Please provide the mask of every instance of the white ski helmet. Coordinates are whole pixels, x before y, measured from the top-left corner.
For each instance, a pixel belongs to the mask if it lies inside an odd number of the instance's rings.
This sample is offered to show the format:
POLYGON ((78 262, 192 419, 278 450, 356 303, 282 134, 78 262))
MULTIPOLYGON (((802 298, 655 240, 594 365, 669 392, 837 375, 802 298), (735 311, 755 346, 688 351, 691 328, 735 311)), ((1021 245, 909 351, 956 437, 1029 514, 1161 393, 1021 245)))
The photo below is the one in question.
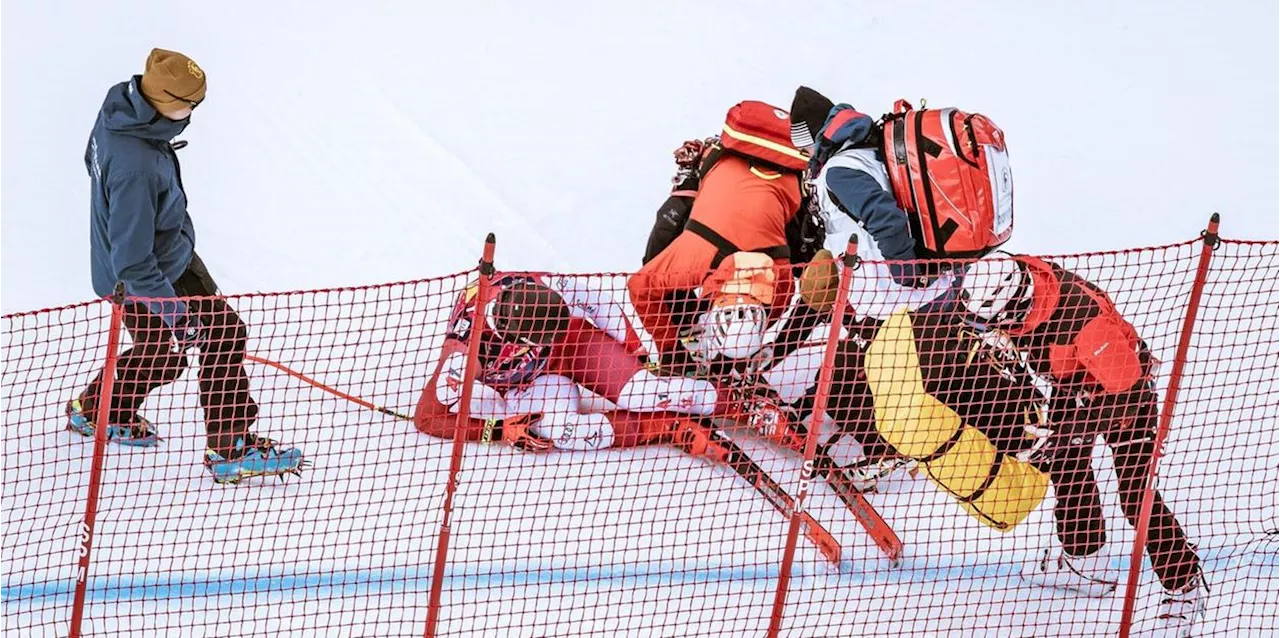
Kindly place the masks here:
POLYGON ((744 359, 752 357, 763 347, 769 312, 765 308, 774 301, 777 272, 773 259, 763 253, 737 252, 724 259, 703 283, 701 295, 711 301, 710 308, 700 320, 702 331, 699 339, 701 354, 709 359, 718 355, 731 359, 744 359))
POLYGON ((699 340, 703 354, 708 358, 713 358, 717 355, 732 359, 746 359, 756 354, 764 346, 764 337, 767 326, 767 314, 762 304, 737 300, 723 305, 717 304, 703 316, 702 334, 699 340))
POLYGON ((1008 253, 996 250, 966 267, 959 299, 966 310, 984 320, 999 323, 1014 320, 1029 307, 1033 292, 1033 282, 1023 266, 1008 253))

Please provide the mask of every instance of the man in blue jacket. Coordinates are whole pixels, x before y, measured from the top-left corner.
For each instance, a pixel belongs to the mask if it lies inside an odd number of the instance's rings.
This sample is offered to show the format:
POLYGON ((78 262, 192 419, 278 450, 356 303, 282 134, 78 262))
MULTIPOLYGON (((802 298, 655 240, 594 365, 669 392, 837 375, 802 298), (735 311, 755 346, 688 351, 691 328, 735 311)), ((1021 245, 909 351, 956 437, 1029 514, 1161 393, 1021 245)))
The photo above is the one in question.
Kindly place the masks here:
POLYGON ((810 174, 823 209, 831 217, 829 230, 839 241, 832 252, 840 252, 852 231, 859 235, 859 253, 864 259, 879 261, 916 260, 915 241, 910 234, 907 213, 898 208, 891 189, 887 170, 879 150, 879 128, 873 119, 846 104, 837 105, 817 91, 802 86, 796 91, 791 110, 793 144, 810 150, 810 174))
MULTIPOLYGON (((175 151, 186 144, 170 142, 188 126, 192 112, 206 96, 206 74, 193 60, 179 53, 154 48, 143 73, 112 87, 107 93, 88 142, 84 161, 91 180, 91 268, 95 293, 108 297, 118 282, 123 283, 127 299, 124 320, 133 345, 119 357, 107 423, 107 439, 118 444, 146 447, 159 444, 156 428, 136 412, 150 392, 179 378, 187 366, 187 351, 200 351, 199 386, 207 433, 206 466, 218 483, 235 483, 247 476, 297 474, 305 464, 300 449, 282 449, 273 441, 249 432, 258 414, 244 366, 248 328, 225 300, 216 297, 217 287, 194 249, 195 235, 175 151)), ((101 371, 80 396, 67 404, 70 431, 93 437, 103 375, 101 371)))
POLYGON ((793 145, 810 152, 808 175, 828 233, 825 248, 836 254, 842 253, 851 233, 858 234, 858 255, 867 262, 852 281, 851 306, 856 317, 887 318, 895 309, 905 306, 915 310, 946 295, 953 288, 954 276, 939 264, 918 261, 917 244, 911 234, 908 214, 897 206, 881 149, 882 129, 873 119, 847 104, 836 104, 813 89, 802 86, 796 90, 790 113, 793 145))

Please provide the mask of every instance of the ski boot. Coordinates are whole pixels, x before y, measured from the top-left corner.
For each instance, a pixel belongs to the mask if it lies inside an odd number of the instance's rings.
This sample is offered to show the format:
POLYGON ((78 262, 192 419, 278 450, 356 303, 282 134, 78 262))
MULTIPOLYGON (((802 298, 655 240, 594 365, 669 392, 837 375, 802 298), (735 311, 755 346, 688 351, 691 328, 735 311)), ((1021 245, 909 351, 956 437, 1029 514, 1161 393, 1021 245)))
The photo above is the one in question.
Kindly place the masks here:
POLYGON ((1207 589, 1201 576, 1197 574, 1195 578, 1185 586, 1175 591, 1167 592, 1160 604, 1157 619, 1157 626, 1162 636, 1182 638, 1190 636, 1196 622, 1205 615, 1207 589))
POLYGON ((276 441, 249 433, 237 437, 233 448, 224 454, 212 449, 206 450, 204 464, 217 484, 234 484, 247 477, 262 476, 278 476, 283 480, 285 474, 301 475, 301 470, 310 465, 309 461, 304 459, 302 451, 296 448, 279 449, 276 441))
POLYGON ((1062 552, 1046 549, 1038 560, 1028 567, 1021 575, 1025 580, 1043 586, 1074 591, 1085 596, 1099 598, 1111 594, 1118 586, 1120 572, 1101 551, 1087 556, 1077 557, 1062 552))
POLYGON ((768 389, 762 390, 758 389, 747 394, 742 401, 742 411, 748 425, 763 437, 776 444, 803 455, 806 441, 807 430, 801 422, 795 410, 781 401, 774 391, 768 389))
MULTIPOLYGON (((127 425, 108 425, 106 432, 108 442, 133 447, 152 447, 158 445, 161 440, 154 426, 148 421, 140 416, 135 415, 134 423, 127 425)), ((77 399, 73 399, 66 405, 66 413, 68 418, 67 429, 72 432, 88 438, 95 437, 96 426, 83 409, 81 402, 77 399)))

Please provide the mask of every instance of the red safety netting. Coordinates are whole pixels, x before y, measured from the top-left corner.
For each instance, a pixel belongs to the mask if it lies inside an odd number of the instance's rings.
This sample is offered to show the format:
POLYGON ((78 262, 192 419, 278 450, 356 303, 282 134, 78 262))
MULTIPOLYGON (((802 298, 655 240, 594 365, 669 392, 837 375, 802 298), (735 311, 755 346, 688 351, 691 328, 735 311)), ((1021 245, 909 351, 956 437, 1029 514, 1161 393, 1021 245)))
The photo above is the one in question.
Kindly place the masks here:
POLYGON ((1150 634, 1179 614, 1196 617, 1196 636, 1276 631, 1277 338, 1277 243, 1221 241, 1197 287, 1203 241, 1158 248, 1000 263, 964 279, 934 263, 915 274, 876 262, 775 269, 735 255, 708 279, 706 273, 566 274, 482 272, 364 288, 190 299, 185 314, 201 319, 191 351, 175 350, 158 306, 134 299, 117 308, 121 345, 111 392, 90 385, 106 360, 113 312, 109 301, 4 317, 4 623, 21 635, 65 635, 77 615, 83 635, 765 635, 1119 634, 1129 601, 1134 635, 1150 634), (1131 558, 1152 454, 1166 429, 1146 553, 1129 596, 1131 558), (127 424, 101 445, 101 482, 91 500, 95 439, 68 431, 67 402, 78 399, 86 420, 127 424), (1179 346, 1192 297, 1200 304, 1179 365, 1179 346), (75 604, 81 552, 89 552, 82 607, 75 604), (133 413, 147 418, 162 441, 149 442, 133 413), (92 510, 91 548, 84 544, 86 511, 92 510), (901 287, 909 273, 926 284, 901 287))

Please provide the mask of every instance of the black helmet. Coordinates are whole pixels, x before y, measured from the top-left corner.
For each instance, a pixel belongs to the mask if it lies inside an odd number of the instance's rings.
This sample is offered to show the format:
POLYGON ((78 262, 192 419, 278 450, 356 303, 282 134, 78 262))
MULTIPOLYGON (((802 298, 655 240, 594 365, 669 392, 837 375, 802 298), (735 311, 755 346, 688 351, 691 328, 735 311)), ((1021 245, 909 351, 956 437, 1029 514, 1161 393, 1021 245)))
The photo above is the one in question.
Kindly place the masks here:
POLYGON ((568 308, 561 295, 544 285, 528 280, 508 284, 498 295, 493 308, 493 326, 498 335, 505 340, 517 341, 540 346, 551 345, 567 328, 570 316, 568 308))

